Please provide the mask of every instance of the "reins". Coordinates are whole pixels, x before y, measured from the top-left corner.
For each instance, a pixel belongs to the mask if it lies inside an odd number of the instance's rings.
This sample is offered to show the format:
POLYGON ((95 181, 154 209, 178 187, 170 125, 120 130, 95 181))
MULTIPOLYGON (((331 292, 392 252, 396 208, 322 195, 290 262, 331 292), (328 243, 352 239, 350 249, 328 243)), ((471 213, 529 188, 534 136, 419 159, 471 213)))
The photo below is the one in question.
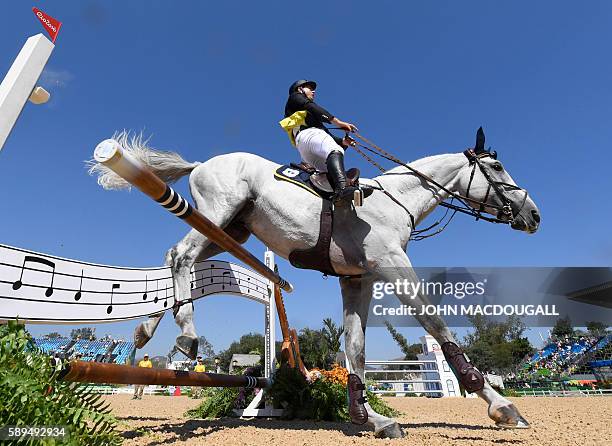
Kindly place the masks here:
POLYGON ((511 184, 494 181, 479 160, 484 157, 492 157, 496 159, 496 154, 486 151, 477 152, 472 149, 468 149, 464 153, 469 162, 473 166, 467 191, 465 196, 452 191, 425 174, 410 166, 372 142, 359 133, 352 133, 359 141, 351 138, 354 144, 350 145, 367 161, 380 170, 383 175, 390 175, 395 173, 390 173, 360 148, 406 168, 411 172, 428 183, 437 187, 447 193, 450 198, 450 202, 440 201, 439 205, 448 208, 441 218, 426 228, 417 231, 414 216, 407 208, 381 185, 379 181, 375 180, 379 187, 375 188, 383 192, 393 201, 404 209, 410 217, 412 230, 410 240, 418 241, 440 234, 450 223, 457 212, 472 216, 477 220, 481 219, 489 222, 501 224, 510 224, 515 216, 519 213, 526 201, 528 195, 526 190, 521 205, 514 215, 511 202, 503 192, 502 187, 512 190, 524 190, 519 187, 511 184), (477 166, 489 184, 483 201, 469 198, 469 193, 477 166), (487 202, 491 188, 502 202, 501 206, 487 202), (482 214, 486 208, 491 208, 498 211, 497 217, 490 217, 482 214), (501 215, 509 216, 509 220, 500 219, 501 215), (444 223, 450 210, 454 211, 444 223), (471 208, 470 203, 479 208, 477 209, 471 208), (437 230, 427 233, 439 225, 437 230), (454 203, 456 199, 462 206, 454 203))

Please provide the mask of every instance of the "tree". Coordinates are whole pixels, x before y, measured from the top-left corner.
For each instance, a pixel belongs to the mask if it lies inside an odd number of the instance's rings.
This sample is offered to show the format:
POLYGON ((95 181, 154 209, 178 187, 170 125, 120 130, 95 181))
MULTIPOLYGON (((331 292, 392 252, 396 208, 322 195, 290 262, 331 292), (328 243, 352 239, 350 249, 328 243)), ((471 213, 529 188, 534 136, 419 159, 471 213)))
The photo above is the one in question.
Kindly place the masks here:
POLYGON ((202 356, 204 360, 205 359, 209 360, 214 359, 215 355, 213 347, 211 343, 203 336, 198 336, 198 354, 202 356))
POLYGON ((341 345, 341 338, 343 334, 344 330, 344 326, 337 326, 330 317, 323 320, 323 327, 322 332, 328 346, 329 352, 335 355, 336 353, 340 351, 341 345))
POLYGON ((487 371, 493 370, 499 373, 507 373, 516 369, 526 355, 531 354, 534 350, 529 341, 523 334, 526 328, 521 319, 515 316, 511 316, 504 322, 493 322, 481 315, 468 317, 473 326, 473 331, 463 338, 463 347, 470 359, 480 370, 487 371))
POLYGON ((44 337, 48 339, 53 339, 64 338, 62 337, 64 336, 57 332, 53 332, 46 334, 44 337))
POLYGON ((95 332, 95 328, 88 327, 84 327, 82 328, 72 329, 70 335, 71 339, 76 339, 79 337, 82 339, 87 340, 91 339, 94 340, 96 339, 95 332))
POLYGON ((219 367, 228 371, 233 354, 248 354, 252 351, 265 351, 265 337, 258 333, 248 333, 250 334, 243 335, 238 342, 233 342, 228 349, 222 351, 215 357, 218 357, 220 361, 219 367))
POLYGON ((387 321, 384 322, 389 332, 400 348, 404 356, 404 360, 418 360, 417 354, 423 353, 421 344, 409 344, 406 338, 401 334, 387 321))
POLYGON ((552 332, 552 336, 557 339, 562 338, 566 336, 572 337, 575 333, 569 316, 558 319, 553 328, 552 332))
POLYGON ((323 330, 315 330, 307 328, 303 328, 298 335, 298 340, 300 348, 300 352, 302 360, 307 368, 327 368, 331 365, 330 356, 330 352, 327 341, 323 333, 323 330))
POLYGON ((150 358, 153 368, 160 368, 164 369, 165 368, 169 365, 167 361, 167 358, 163 356, 157 356, 150 358))
POLYGON ((608 327, 607 324, 605 324, 601 322, 595 321, 590 321, 592 322, 587 322, 586 327, 588 331, 589 334, 596 337, 604 336, 606 333, 608 327))

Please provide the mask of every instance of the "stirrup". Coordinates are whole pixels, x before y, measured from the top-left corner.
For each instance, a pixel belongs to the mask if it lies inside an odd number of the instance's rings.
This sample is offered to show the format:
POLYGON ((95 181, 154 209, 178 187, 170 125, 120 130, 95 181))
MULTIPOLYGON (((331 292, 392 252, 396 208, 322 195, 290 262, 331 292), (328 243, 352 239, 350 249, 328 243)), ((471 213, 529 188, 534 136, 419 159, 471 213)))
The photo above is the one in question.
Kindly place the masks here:
MULTIPOLYGON (((343 189, 333 194, 332 200, 334 203, 338 203, 346 201, 352 201, 354 198, 356 192, 361 194, 360 189, 354 186, 348 186, 343 189)), ((361 199, 357 201, 362 201, 362 197, 361 199)), ((359 207, 362 204, 358 204, 359 207)))

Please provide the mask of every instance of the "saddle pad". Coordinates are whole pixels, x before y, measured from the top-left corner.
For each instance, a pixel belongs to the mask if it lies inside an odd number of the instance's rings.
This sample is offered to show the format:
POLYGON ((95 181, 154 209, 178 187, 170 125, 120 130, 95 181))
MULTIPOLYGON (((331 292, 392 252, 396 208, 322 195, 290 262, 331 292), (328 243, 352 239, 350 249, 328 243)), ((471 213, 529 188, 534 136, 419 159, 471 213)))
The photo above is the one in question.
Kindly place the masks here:
POLYGON ((332 193, 320 191, 314 187, 310 180, 310 174, 305 171, 298 169, 291 165, 283 165, 275 171, 274 178, 279 181, 286 181, 304 189, 316 196, 328 200, 332 197, 332 193))

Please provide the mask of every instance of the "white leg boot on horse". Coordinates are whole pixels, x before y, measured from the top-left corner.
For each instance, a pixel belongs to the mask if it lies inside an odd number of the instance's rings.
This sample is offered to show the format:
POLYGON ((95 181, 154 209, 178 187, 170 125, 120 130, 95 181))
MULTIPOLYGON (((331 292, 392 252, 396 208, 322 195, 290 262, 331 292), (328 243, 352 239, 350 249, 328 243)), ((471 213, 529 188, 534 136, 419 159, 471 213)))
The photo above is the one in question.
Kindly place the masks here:
MULTIPOLYGON (((488 414, 498 427, 511 428, 529 428, 529 423, 521 415, 516 407, 492 388, 481 373, 470 361, 458 346, 450 330, 442 318, 436 315, 414 315, 424 329, 437 340, 448 362, 462 387, 470 393, 475 393, 488 403, 488 414)), ((375 274, 387 283, 397 283, 408 284, 409 289, 418 289, 419 280, 406 254, 401 250, 387 254, 383 262, 375 268, 375 274)), ((419 309, 423 306, 431 304, 428 298, 419 292, 416 296, 409 296, 403 293, 398 293, 397 297, 404 305, 419 309)))

